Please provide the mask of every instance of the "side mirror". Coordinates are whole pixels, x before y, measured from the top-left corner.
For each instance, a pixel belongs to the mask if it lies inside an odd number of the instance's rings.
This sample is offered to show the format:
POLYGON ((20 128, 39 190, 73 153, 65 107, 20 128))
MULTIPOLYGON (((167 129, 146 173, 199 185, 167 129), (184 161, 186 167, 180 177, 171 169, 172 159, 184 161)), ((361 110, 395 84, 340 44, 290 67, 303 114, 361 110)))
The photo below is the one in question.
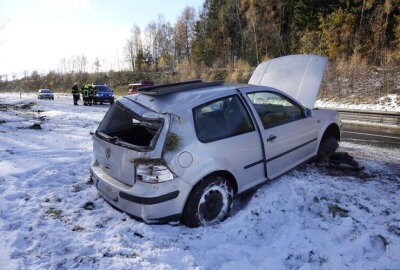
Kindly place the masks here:
POLYGON ((312 110, 308 108, 305 108, 305 116, 308 117, 312 117, 312 110))

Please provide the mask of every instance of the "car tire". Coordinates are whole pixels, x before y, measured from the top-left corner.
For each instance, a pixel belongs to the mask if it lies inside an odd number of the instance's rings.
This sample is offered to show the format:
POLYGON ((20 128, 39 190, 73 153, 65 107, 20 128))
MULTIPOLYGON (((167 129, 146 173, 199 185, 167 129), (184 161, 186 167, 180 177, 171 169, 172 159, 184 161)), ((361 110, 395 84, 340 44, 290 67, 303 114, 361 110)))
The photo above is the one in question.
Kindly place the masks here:
POLYGON ((212 177, 205 178, 194 187, 189 196, 185 205, 182 218, 182 223, 189 227, 193 227, 206 226, 216 224, 226 219, 229 215, 232 207, 233 199, 233 190, 231 184, 224 178, 217 176, 210 176, 212 177))
POLYGON ((110 99, 110 105, 113 105, 114 101, 114 99, 110 99))
POLYGON ((333 137, 326 137, 328 138, 323 138, 320 143, 318 151, 318 157, 321 157, 332 153, 336 151, 336 150, 339 146, 338 141, 333 137))

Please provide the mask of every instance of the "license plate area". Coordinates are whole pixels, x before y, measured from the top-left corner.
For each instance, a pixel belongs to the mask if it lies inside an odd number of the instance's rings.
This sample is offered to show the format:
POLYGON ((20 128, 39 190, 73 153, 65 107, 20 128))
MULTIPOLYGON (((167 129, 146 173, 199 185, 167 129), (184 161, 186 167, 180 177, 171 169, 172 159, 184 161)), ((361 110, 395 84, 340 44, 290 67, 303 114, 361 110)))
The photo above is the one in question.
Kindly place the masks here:
POLYGON ((98 179, 96 179, 96 187, 100 192, 101 194, 110 199, 114 201, 114 202, 118 202, 118 194, 117 192, 113 192, 112 187, 103 182, 98 179))

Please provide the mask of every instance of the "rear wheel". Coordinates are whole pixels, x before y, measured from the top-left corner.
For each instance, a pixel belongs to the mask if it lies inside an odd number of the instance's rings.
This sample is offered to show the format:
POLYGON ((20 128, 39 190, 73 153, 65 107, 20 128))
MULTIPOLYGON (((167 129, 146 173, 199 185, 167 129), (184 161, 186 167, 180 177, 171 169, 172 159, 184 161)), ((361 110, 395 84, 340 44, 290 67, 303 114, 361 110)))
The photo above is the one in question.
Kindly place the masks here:
POLYGON ((224 178, 217 176, 211 176, 213 177, 206 178, 196 186, 194 188, 190 194, 185 206, 183 213, 182 222, 186 225, 190 227, 206 226, 218 223, 226 219, 229 215, 232 207, 233 197, 233 189, 229 182, 224 178))

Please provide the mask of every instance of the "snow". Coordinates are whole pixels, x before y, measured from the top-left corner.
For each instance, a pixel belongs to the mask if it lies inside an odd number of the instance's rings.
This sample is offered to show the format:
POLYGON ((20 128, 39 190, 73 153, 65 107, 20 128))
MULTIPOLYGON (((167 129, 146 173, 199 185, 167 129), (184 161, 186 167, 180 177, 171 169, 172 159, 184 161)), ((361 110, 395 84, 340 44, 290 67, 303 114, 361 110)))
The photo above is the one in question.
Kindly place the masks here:
POLYGON ((378 99, 378 103, 374 104, 364 103, 356 104, 352 104, 340 103, 330 100, 317 100, 314 107, 323 108, 327 108, 346 109, 370 111, 375 111, 400 112, 400 100, 397 94, 389 94, 378 99))
POLYGON ((312 164, 304 165, 261 187, 251 196, 242 197, 235 202, 232 216, 220 224, 193 229, 180 225, 147 225, 115 210, 101 198, 93 185, 86 184, 89 174, 88 168, 92 155, 92 148, 90 131, 94 131, 107 110, 107 105, 90 107, 72 106, 72 96, 56 95, 54 101, 36 99, 35 95, 23 95, 21 100, 19 94, 1 93, 0 104, 24 104, 35 101, 35 106, 26 110, 0 110, 0 245, 2 249, 0 256, 0 269, 250 269, 400 269, 400 149, 381 148, 346 142, 341 142, 341 150, 349 152, 366 168, 362 173, 347 173, 318 167, 312 164), (28 129, 33 123, 40 123, 42 130, 28 129))

